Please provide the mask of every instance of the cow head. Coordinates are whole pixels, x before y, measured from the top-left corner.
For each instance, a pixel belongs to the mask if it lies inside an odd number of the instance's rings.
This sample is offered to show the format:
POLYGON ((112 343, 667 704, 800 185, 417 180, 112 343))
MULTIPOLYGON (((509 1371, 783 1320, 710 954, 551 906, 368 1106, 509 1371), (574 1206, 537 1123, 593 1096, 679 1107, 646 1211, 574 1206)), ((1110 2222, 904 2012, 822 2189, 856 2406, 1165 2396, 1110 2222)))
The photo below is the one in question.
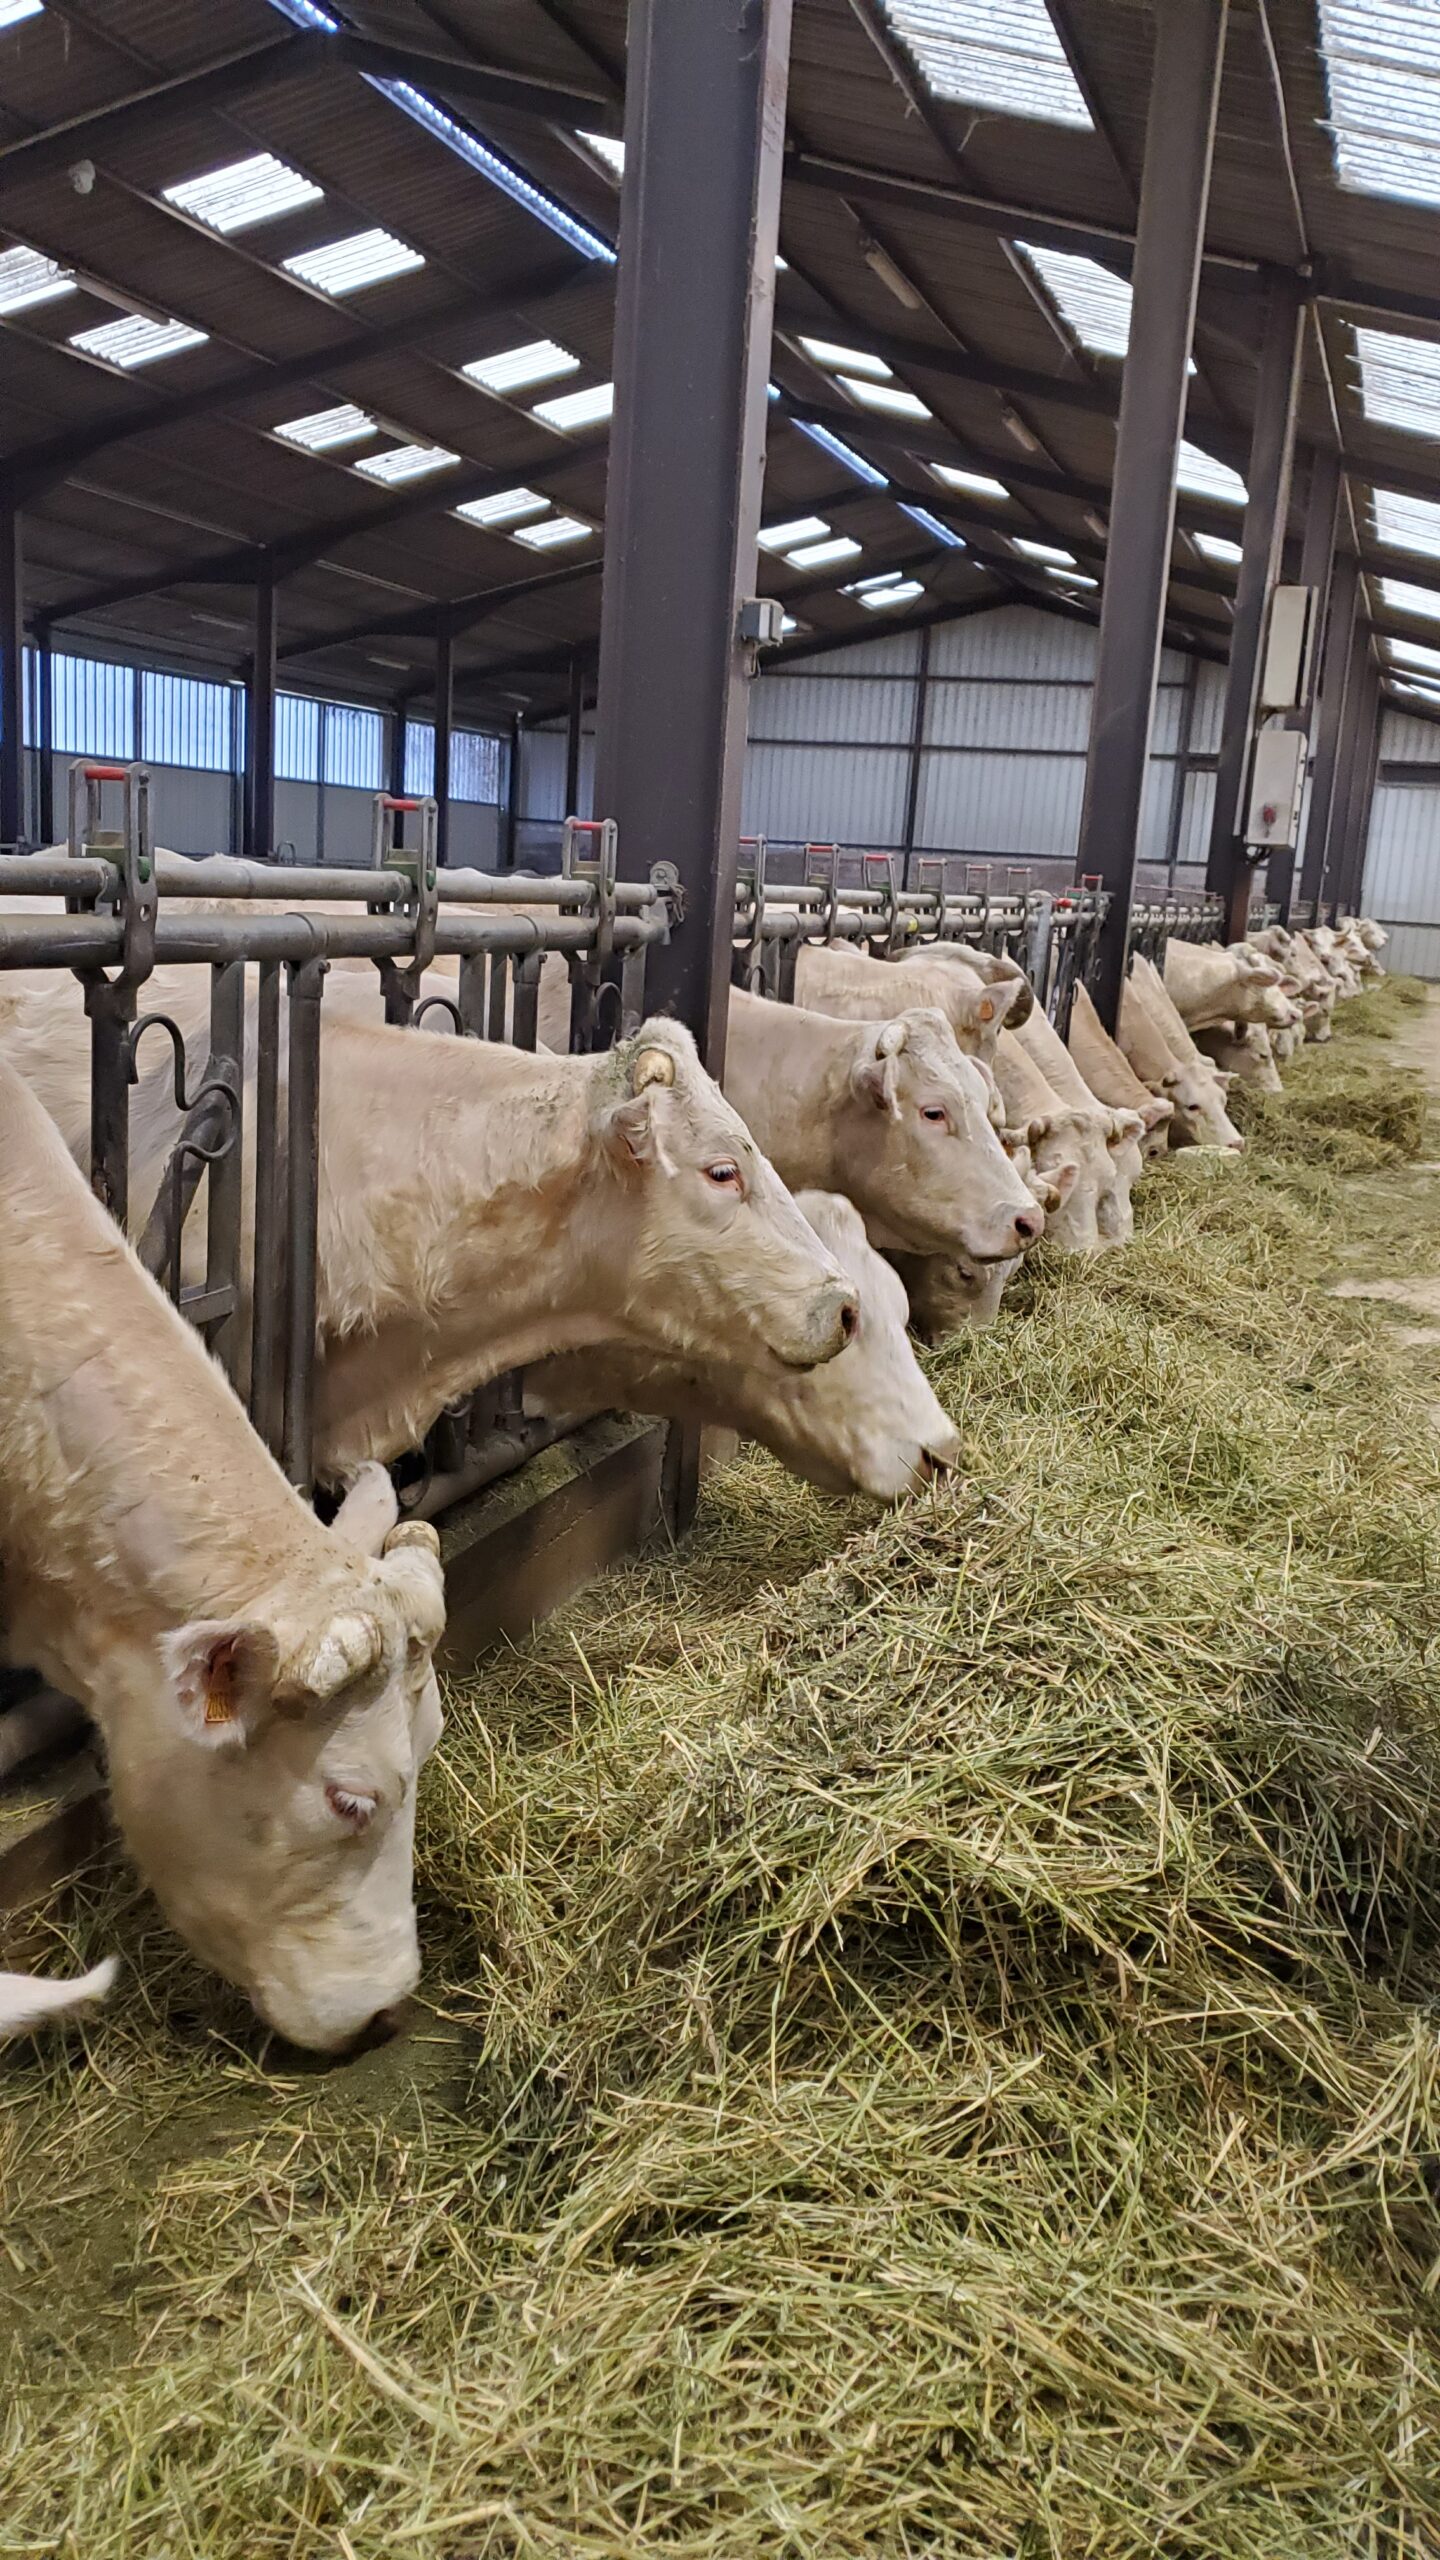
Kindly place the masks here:
POLYGON ((1168 1152, 1170 1144, 1170 1127, 1174 1114, 1174 1103, 1167 1098, 1156 1095, 1138 1107, 1143 1129, 1138 1140, 1139 1151, 1143 1162, 1149 1163, 1158 1161, 1168 1152))
POLYGON ((797 1194, 799 1207, 857 1288, 858 1316, 853 1338, 835 1361, 808 1375, 776 1379, 764 1395, 764 1428, 755 1433, 803 1478, 831 1492, 861 1491, 879 1500, 894 1500, 951 1470, 959 1462, 960 1438, 916 1361, 907 1334, 908 1304, 902 1279, 869 1243, 861 1213, 841 1195, 808 1191, 797 1194))
POLYGON ((851 1336, 856 1314, 854 1288, 819 1241, 737 1113, 701 1066, 690 1034, 672 1019, 656 1018, 597 1063, 591 1129, 615 1176, 617 1316, 628 1340, 680 1356, 719 1341, 729 1357, 760 1367, 809 1369, 836 1356, 851 1336))
POLYGON ((856 1025, 848 1097, 837 1145, 848 1194, 862 1210, 872 1241, 886 1248, 918 1253, 961 1253, 978 1262, 1012 1257, 1039 1238, 1045 1217, 1011 1165, 992 1121, 995 1087, 985 1068, 962 1053, 943 1013, 915 1007, 882 1024, 856 1025))
POLYGON ((431 1656, 445 1617, 436 1533, 418 1522, 395 1527, 395 1501, 381 1470, 370 1467, 337 1518, 318 1568, 310 1540, 304 1569, 277 1551, 270 1580, 242 1610, 177 1626, 161 1637, 148 1691, 106 1724, 112 1793, 123 1835, 173 1927, 202 1959, 245 1991, 262 2018, 293 2042, 322 2051, 340 2051, 414 1987, 419 1967, 412 1875, 416 1780, 443 1724, 431 1656))
POLYGON ((902 1255, 894 1256, 897 1270, 909 1294, 911 1327, 924 1342, 937 1345, 962 1330, 985 1329, 996 1321, 1005 1287, 1019 1267, 1019 1259, 975 1266, 958 1257, 923 1257, 902 1255))
POLYGON ((1033 1116, 1011 1138, 1027 1147, 1036 1185, 1047 1185, 1056 1205, 1049 1211, 1047 1232, 1058 1249, 1067 1252, 1094 1252, 1127 1242, 1134 1232, 1130 1190, 1141 1169, 1137 1141, 1145 1126, 1141 1113, 1098 1106, 1092 1109, 1065 1104, 1033 1116))
POLYGON ((1014 1029, 1028 1019, 1034 1008, 1034 992, 1015 961, 960 945, 937 942, 905 956, 901 965, 928 972, 929 984, 966 1054, 993 1061, 1001 1028, 1014 1029))

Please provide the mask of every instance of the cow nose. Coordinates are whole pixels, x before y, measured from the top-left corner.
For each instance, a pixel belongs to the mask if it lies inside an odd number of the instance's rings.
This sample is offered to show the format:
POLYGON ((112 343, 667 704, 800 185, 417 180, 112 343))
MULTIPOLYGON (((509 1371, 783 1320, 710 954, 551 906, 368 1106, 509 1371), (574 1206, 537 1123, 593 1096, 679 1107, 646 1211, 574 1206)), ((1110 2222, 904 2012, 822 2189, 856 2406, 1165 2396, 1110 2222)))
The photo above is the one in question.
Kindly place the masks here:
POLYGON ((921 1448, 918 1472, 923 1483, 944 1483, 954 1471, 952 1461, 929 1448, 921 1448))
POLYGON ((1044 1211, 1037 1205, 1034 1209, 1017 1212, 1013 1220, 1013 1228, 1017 1244, 1022 1249, 1034 1242, 1043 1234, 1045 1223, 1044 1211))
POLYGON ((858 1306, 852 1301, 842 1305, 839 1316, 839 1322, 842 1340, 847 1345, 854 1339, 858 1321, 858 1306))

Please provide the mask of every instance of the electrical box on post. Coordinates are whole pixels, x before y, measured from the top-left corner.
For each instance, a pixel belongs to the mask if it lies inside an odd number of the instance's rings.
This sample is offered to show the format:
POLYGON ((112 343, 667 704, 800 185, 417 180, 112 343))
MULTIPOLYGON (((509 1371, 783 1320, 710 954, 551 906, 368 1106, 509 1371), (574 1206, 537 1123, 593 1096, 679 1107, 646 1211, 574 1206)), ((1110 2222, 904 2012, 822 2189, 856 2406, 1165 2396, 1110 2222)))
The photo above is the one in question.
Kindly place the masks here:
POLYGON ((1299 818, 1306 770, 1308 741, 1303 731, 1268 725, 1258 732, 1255 743, 1245 840, 1248 845, 1265 848, 1294 847, 1298 839, 1299 818))
POLYGON ((1262 713, 1303 707, 1310 698, 1314 646, 1318 616, 1318 590, 1307 586, 1281 585, 1273 591, 1258 703, 1262 713))
POLYGON ((753 648, 777 646, 783 636, 784 608, 780 602, 772 598, 752 597, 743 600, 740 607, 739 636, 743 643, 753 648))

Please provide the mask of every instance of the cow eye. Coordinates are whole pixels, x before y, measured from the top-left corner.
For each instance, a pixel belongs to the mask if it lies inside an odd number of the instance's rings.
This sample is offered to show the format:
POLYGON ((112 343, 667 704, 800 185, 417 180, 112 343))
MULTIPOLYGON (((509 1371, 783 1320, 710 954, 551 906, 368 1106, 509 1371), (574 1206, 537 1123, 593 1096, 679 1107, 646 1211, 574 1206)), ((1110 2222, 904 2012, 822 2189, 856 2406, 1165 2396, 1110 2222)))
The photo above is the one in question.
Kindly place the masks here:
POLYGON ((331 1780, 325 1787, 326 1801, 336 1818, 357 1835, 367 1827, 377 1808, 377 1798, 369 1792, 349 1789, 331 1780))
POLYGON ((741 1184, 740 1168, 733 1160, 725 1159, 713 1163, 706 1168, 707 1179, 719 1188, 739 1189, 741 1184))
POLYGON ((932 1105, 920 1106, 921 1116, 926 1122, 937 1125, 948 1125, 948 1114, 944 1106, 932 1105))

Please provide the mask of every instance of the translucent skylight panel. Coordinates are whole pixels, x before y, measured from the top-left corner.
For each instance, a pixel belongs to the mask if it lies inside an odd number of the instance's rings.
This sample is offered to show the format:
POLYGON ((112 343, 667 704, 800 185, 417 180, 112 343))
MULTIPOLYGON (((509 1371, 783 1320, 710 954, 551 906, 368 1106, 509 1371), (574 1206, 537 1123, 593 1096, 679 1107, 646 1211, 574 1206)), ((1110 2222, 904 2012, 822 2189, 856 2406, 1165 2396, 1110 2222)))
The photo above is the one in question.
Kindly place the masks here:
POLYGON ((42 12, 44 0, 0 0, 0 33, 5 31, 42 12))
POLYGON ((883 610, 914 600, 926 592, 920 580, 902 578, 898 582, 857 594, 859 603, 867 610, 883 610))
POLYGON ((536 524, 516 528, 513 539, 536 549, 547 549, 576 542, 590 536, 594 529, 582 520, 557 513, 536 524))
POLYGON ((566 433, 605 421, 612 415, 614 400, 614 384, 608 382, 536 404, 531 415, 566 433))
POLYGON ((990 476, 936 463, 930 465, 932 475, 948 488, 995 500, 1009 500, 1011 493, 1005 484, 990 476))
POLYGON ((422 255, 383 229, 375 228, 291 256, 282 262, 284 270, 328 295, 337 298, 421 268, 426 263, 422 255))
POLYGON ((1385 545, 1440 559, 1440 504, 1403 493, 1377 488, 1372 491, 1372 510, 1377 537, 1385 545))
POLYGON ((467 379, 488 392, 504 396, 562 378, 580 369, 580 359, 556 342, 543 338, 468 364, 461 368, 467 379))
POLYGON ((933 415, 927 405, 912 392, 892 383, 885 383, 840 376, 841 387, 854 399, 865 406, 881 412, 929 420, 933 415))
POLYGON ((889 379, 892 368, 878 358, 862 350, 815 338, 802 336, 800 343, 805 352, 818 364, 828 369, 863 375, 876 380, 889 379))
POLYGON ((1383 576, 1377 581, 1383 601, 1396 610, 1431 619, 1440 619, 1440 593, 1403 580, 1383 576))
POLYGON ((1404 666, 1440 674, 1440 649, 1408 640, 1391 638, 1384 643, 1390 661, 1404 666))
POLYGON ((462 503, 452 512, 467 521, 486 529, 506 527, 547 512, 551 502, 536 492, 519 486, 489 496, 462 503))
POLYGON ((175 320, 156 321, 133 313, 72 336, 69 343, 78 350, 123 370, 135 369, 206 342, 207 334, 175 320))
POLYGON ((839 536, 801 546, 786 554, 790 565, 800 568, 826 566, 845 558, 859 557, 863 545, 849 537, 839 536))
POLYGON ((1125 355, 1128 343, 1132 298, 1131 285, 1088 257, 1020 242, 1017 247, 1036 273, 1062 317, 1081 345, 1093 352, 1121 359, 1125 355))
POLYGON ((1440 206, 1440 15, 1433 0, 1319 0, 1320 28, 1329 95, 1331 138, 1337 177, 1348 190, 1440 206))
POLYGON ((1198 532, 1190 537, 1203 556, 1220 564, 1231 565, 1238 564, 1242 557, 1242 545, 1227 538, 1198 532))
POLYGON ((900 583, 905 573, 897 568, 871 574, 842 588, 841 592, 848 594, 859 594, 900 583))
POLYGON ((1068 569, 1059 567, 1053 564, 1045 564, 1044 573, 1057 580, 1063 581, 1068 587, 1095 589, 1098 585, 1098 580, 1093 576, 1082 573, 1073 568, 1068 569))
POLYGON ((1030 559, 1072 567, 1076 566, 1075 555, 1065 548, 1037 540, 1017 536, 1012 538, 1012 548, 1030 559))
POLYGON ((625 162, 625 151, 623 142, 613 137, 586 131, 580 131, 578 138, 588 149, 617 175, 623 174, 625 162))
POLYGON ((760 547, 768 551, 779 552, 786 551, 796 543, 821 538, 830 532, 829 521, 814 515, 806 515, 762 529, 757 538, 760 547))
POLYGON ((1244 506, 1248 495, 1244 482, 1235 471, 1187 440, 1182 440, 1176 471, 1176 486, 1188 493, 1212 498, 1223 503, 1244 506))
POLYGON ((923 507, 902 501, 901 512, 945 548, 962 549, 967 547, 962 537, 923 507))
POLYGON ((1085 128, 1092 122, 1043 0, 882 0, 884 13, 934 95, 1022 117, 1085 128))
POLYGON ((0 314, 15 314, 64 296, 76 290, 74 276, 53 260, 26 246, 17 245, 0 254, 0 314))
POLYGON ((323 199, 323 189, 272 155, 263 152, 163 189, 165 200, 221 234, 228 235, 323 199))
POLYGON ((1410 432, 1434 435, 1440 432, 1440 343, 1358 325, 1354 331, 1364 414, 1368 419, 1410 432))
POLYGON ((278 437, 311 452, 324 452, 344 448, 367 439, 380 432, 377 422, 354 403, 344 403, 278 424, 273 431, 278 437))
POLYGON ((357 471, 386 485, 402 485, 456 465, 461 457, 449 449, 412 443, 361 458, 354 466, 357 471))

